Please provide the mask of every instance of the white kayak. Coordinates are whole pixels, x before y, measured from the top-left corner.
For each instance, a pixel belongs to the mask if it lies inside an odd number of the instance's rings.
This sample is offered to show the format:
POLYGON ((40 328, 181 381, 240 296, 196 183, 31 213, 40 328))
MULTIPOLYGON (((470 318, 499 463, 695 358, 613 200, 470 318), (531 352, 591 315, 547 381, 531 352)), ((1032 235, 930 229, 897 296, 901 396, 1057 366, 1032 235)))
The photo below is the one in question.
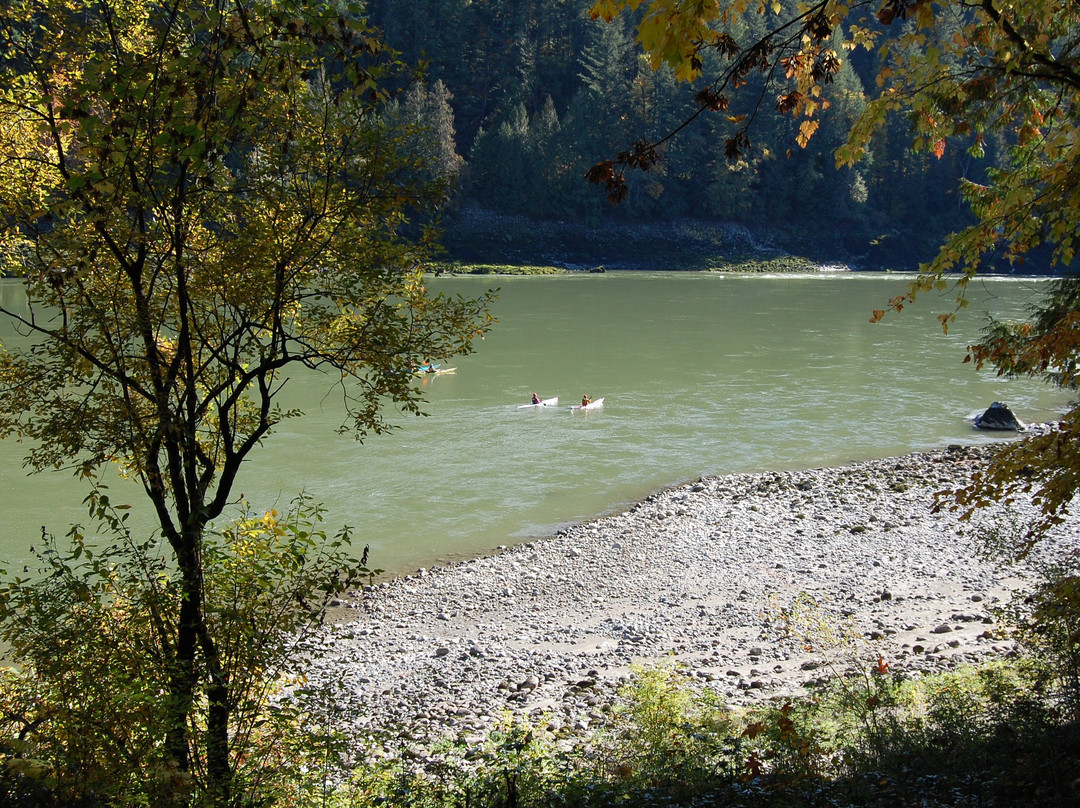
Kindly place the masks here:
POLYGON ((532 403, 524 405, 520 405, 516 408, 518 409, 537 408, 554 406, 558 404, 558 397, 552 397, 554 398, 544 399, 537 403, 532 403))
POLYGON ((604 398, 602 397, 595 400, 584 406, 580 405, 574 405, 570 407, 570 411, 591 410, 601 408, 604 402, 604 398))

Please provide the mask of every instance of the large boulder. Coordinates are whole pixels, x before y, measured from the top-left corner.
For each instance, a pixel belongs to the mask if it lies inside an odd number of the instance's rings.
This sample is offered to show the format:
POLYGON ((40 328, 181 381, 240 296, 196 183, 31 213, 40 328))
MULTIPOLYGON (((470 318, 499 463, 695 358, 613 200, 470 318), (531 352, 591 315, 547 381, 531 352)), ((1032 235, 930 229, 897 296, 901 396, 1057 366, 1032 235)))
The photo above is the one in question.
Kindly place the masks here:
POLYGON ((1016 417, 1009 407, 1000 402, 995 402, 980 415, 975 417, 974 424, 977 428, 988 430, 1022 431, 1026 425, 1016 417))

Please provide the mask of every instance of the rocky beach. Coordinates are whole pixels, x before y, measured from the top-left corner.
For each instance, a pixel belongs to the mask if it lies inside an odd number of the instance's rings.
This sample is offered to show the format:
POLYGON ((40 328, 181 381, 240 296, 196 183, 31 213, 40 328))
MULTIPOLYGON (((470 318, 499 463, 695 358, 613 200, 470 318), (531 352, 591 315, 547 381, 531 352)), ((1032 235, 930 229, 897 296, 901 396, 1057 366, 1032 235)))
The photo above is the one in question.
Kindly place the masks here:
MULTIPOLYGON (((449 734, 477 740, 507 714, 542 716, 552 729, 588 730, 636 666, 672 665, 696 687, 711 688, 733 706, 804 692, 837 673, 886 663, 891 671, 916 676, 1015 652, 995 613, 1032 572, 980 553, 986 533, 1015 530, 1026 507, 986 510, 967 523, 947 511, 932 513, 933 492, 960 487, 985 461, 987 448, 954 447, 841 467, 710 477, 660 491, 625 512, 564 529, 549 538, 503 549, 496 554, 374 584, 313 639, 304 672, 310 683, 330 686, 336 708, 357 731, 421 744, 449 734)), ((1071 519, 1058 539, 1075 543, 1080 524, 1071 519)))

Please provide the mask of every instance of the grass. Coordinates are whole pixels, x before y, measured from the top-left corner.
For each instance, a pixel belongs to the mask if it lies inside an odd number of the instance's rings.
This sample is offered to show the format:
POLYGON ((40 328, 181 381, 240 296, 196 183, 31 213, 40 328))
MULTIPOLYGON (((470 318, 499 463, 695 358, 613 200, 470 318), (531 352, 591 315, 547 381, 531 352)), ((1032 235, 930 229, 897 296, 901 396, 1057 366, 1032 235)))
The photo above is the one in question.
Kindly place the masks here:
POLYGON ((796 256, 785 256, 776 258, 764 259, 744 258, 725 262, 712 268, 708 271, 719 272, 752 273, 774 273, 778 274, 787 273, 800 273, 821 271, 820 265, 816 264, 808 259, 796 256))
MULTIPOLYGON (((756 259, 752 258, 712 261, 693 269, 716 272, 768 274, 817 272, 821 268, 808 259, 792 256, 765 259, 756 259)), ((576 272, 602 272, 606 269, 601 265, 573 269, 549 265, 470 263, 454 262, 437 265, 435 274, 480 275, 542 275, 565 274, 576 272)))
POLYGON ((449 264, 440 264, 435 273, 483 275, 541 275, 566 274, 569 270, 559 267, 547 265, 478 264, 465 264, 457 262, 449 264))

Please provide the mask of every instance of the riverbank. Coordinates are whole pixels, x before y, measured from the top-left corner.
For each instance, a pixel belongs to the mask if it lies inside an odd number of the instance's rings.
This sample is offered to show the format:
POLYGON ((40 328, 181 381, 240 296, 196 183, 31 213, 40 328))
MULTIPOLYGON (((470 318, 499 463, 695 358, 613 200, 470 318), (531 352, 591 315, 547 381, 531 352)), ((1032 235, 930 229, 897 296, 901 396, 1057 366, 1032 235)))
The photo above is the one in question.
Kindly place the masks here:
MULTIPOLYGON (((656 493, 626 512, 569 528, 547 539, 507 549, 498 554, 379 583, 354 605, 353 618, 330 625, 313 642, 308 678, 333 688, 335 705, 357 730, 422 746, 450 733, 478 740, 506 713, 544 715, 553 727, 581 733, 599 718, 635 665, 676 665, 696 686, 712 688, 729 704, 738 705, 805 692, 853 664, 866 669, 880 658, 894 671, 916 676, 1014 653, 1013 644, 994 614, 1027 579, 1030 571, 979 556, 982 532, 1008 529, 1022 509, 985 511, 968 523, 947 512, 931 514, 933 492, 962 485, 985 460, 987 448, 954 448, 827 469, 711 477, 656 493), (784 638, 775 617, 792 607, 821 625, 816 639, 784 638), (850 643, 835 643, 834 629, 849 632, 850 643)), ((1080 526, 1075 519, 1064 526, 1069 540, 1076 541, 1080 526)))
MULTIPOLYGON (((657 269, 669 271, 702 271, 722 273, 761 274, 777 274, 845 271, 849 269, 845 266, 816 264, 807 259, 794 256, 781 256, 769 258, 751 258, 747 257, 728 259, 714 258, 704 266, 695 266, 673 269, 669 266, 657 269)), ((560 266, 527 264, 439 263, 435 271, 435 275, 496 275, 533 276, 576 273, 605 273, 609 267, 602 265, 586 265, 569 261, 560 266)), ((627 268, 624 264, 618 263, 610 267, 614 270, 627 268)), ((628 268, 639 270, 648 268, 639 264, 628 268)))
MULTIPOLYGON (((735 271, 760 272, 811 271, 822 264, 847 263, 870 269, 885 269, 885 265, 868 261, 863 248, 856 255, 834 234, 824 249, 807 249, 823 234, 765 226, 750 227, 742 223, 690 218, 659 222, 597 220, 590 225, 578 219, 567 221, 553 221, 503 213, 469 206, 447 217, 442 240, 450 266, 556 267, 571 271, 597 269, 671 271, 735 271)), ((888 267, 900 270, 917 268, 919 256, 907 251, 908 262, 890 262, 888 267)))

